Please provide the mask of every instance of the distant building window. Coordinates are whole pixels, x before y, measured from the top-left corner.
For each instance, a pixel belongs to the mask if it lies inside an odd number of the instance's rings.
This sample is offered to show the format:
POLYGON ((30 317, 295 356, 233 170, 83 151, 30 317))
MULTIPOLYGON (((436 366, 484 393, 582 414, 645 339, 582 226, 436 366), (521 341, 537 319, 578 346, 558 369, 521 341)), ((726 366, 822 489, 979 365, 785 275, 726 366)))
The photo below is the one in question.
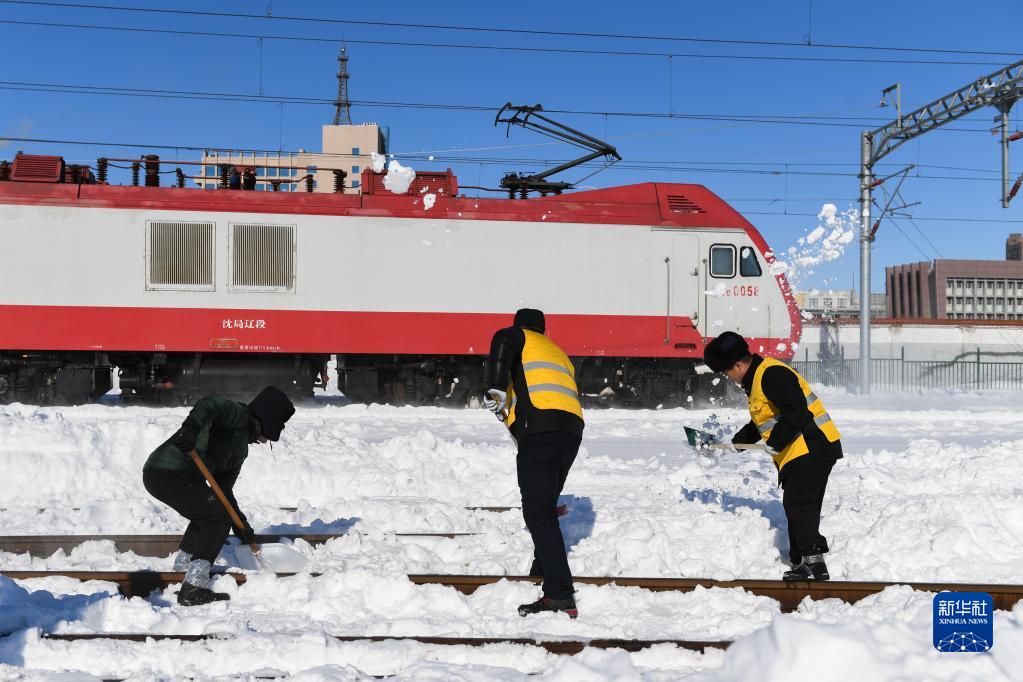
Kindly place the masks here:
POLYGON ((266 172, 266 168, 264 167, 257 167, 256 170, 256 174, 259 176, 265 176, 266 172))
POLYGON ((257 183, 256 186, 256 190, 259 191, 265 191, 266 189, 266 183, 257 183))
POLYGON ((218 174, 218 170, 216 166, 209 165, 205 167, 205 175, 208 177, 216 177, 218 174))
POLYGON ((819 299, 817 298, 809 298, 809 302, 808 303, 809 307, 814 308, 818 307, 819 303, 819 299))
POLYGON ((215 183, 208 183, 205 185, 205 189, 212 190, 217 188, 217 184, 215 183))
POLYGON ((318 186, 318 181, 313 180, 313 187, 315 190, 318 186))
POLYGON ((355 188, 359 188, 361 184, 362 183, 358 180, 356 180, 352 182, 352 187, 355 188))
POLYGON ((824 307, 829 308, 833 307, 833 299, 831 298, 824 298, 824 307))
POLYGON ((316 172, 316 166, 312 165, 307 165, 306 168, 306 172, 308 173, 312 173, 316 172))
POLYGON ((360 172, 360 166, 354 164, 351 168, 351 172, 354 174, 359 174, 360 172))
POLYGON ((278 168, 274 167, 268 167, 267 170, 267 176, 270 177, 277 177, 278 173, 278 168))
POLYGON ((360 148, 358 147, 353 147, 351 152, 353 156, 359 156, 361 155, 360 148))

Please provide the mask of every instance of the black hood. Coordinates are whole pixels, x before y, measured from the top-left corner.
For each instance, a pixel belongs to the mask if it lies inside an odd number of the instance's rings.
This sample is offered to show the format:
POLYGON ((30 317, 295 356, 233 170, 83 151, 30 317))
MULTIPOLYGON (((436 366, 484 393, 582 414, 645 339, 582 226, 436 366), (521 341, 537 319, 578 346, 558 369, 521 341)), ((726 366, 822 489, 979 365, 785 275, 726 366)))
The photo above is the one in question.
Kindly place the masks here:
POLYGON ((285 393, 275 386, 268 386, 259 393, 248 405, 248 409, 260 422, 263 436, 272 441, 278 441, 285 424, 295 412, 294 406, 285 393))
POLYGON ((750 349, 745 339, 737 333, 730 331, 726 331, 708 343, 704 353, 704 362, 713 372, 722 373, 750 354, 750 349))
POLYGON ((543 312, 537 309, 524 308, 518 310, 515 315, 513 325, 532 330, 541 333, 545 333, 545 317, 543 312))

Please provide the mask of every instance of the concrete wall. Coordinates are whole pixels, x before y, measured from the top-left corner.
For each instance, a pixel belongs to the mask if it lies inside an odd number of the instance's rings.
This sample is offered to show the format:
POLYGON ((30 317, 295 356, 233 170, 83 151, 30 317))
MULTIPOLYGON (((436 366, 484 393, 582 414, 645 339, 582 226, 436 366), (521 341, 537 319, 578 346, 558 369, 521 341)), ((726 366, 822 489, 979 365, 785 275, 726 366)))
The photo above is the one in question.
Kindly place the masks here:
MULTIPOLYGON (((951 360, 964 353, 975 353, 979 347, 983 359, 1003 358, 1007 361, 1023 361, 1023 321, 1018 325, 922 324, 898 324, 884 323, 872 325, 871 342, 871 354, 873 358, 901 358, 904 351, 906 360, 951 360)), ((821 352, 842 355, 848 359, 859 358, 859 323, 830 326, 806 325, 795 357, 797 361, 822 359, 821 352)))

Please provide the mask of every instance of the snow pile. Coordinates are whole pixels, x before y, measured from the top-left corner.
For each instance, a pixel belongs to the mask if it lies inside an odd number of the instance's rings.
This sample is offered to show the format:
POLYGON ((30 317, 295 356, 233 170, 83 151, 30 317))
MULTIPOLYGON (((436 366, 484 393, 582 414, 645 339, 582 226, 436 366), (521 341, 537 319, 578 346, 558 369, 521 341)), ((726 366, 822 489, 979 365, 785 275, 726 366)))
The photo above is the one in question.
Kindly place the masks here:
POLYGON ((387 165, 387 160, 385 155, 375 152, 371 152, 372 169, 374 173, 382 173, 387 165))
MULTIPOLYGON (((1023 607, 996 616, 995 649, 985 656, 938 655, 930 644, 931 595, 896 586, 852 606, 835 601, 804 602, 797 614, 781 615, 776 602, 737 590, 702 589, 686 594, 578 584, 579 620, 555 614, 519 619, 514 607, 538 595, 531 584, 501 581, 466 596, 448 587, 414 585, 406 573, 522 574, 533 552, 520 513, 467 510, 467 506, 519 505, 513 443, 490 413, 480 410, 371 406, 301 407, 273 449, 254 446, 234 492, 258 532, 343 533, 325 545, 293 544, 320 576, 251 574, 244 586, 220 577, 215 588, 233 595, 230 603, 185 610, 174 603, 177 585, 144 598, 122 599, 111 584, 58 578, 18 581, 0 578, 0 631, 17 633, 0 640, 0 678, 31 671, 81 670, 99 676, 239 675, 271 670, 318 679, 361 679, 367 675, 398 675, 402 679, 641 679, 748 680, 779 680, 846 671, 857 679, 1008 679, 1023 663, 1023 607), (732 649, 701 654, 664 646, 633 654, 596 650, 561 659, 533 647, 444 648, 407 642, 341 643, 330 635, 375 635, 568 638, 735 639, 732 649), (226 638, 199 642, 56 642, 39 638, 39 632, 223 633, 226 638), (417 532, 471 533, 448 538, 396 535, 417 532)), ((827 560, 833 579, 1016 583, 1023 570, 1023 510, 1019 479, 1023 409, 1013 393, 985 393, 858 397, 817 387, 842 434, 846 457, 835 467, 824 503, 822 529, 833 549, 827 560)), ((585 438, 561 499, 571 510, 561 521, 575 575, 777 579, 786 568, 787 538, 780 492, 771 460, 756 453, 697 453, 686 444, 682 425, 694 426, 726 439, 749 418, 745 409, 652 411, 588 410, 585 438)), ((141 486, 141 463, 188 414, 184 408, 47 408, 0 406, 0 504, 7 534, 180 533, 184 523, 177 514, 149 497, 141 486)), ((167 570, 172 559, 118 552, 110 541, 96 541, 44 558, 0 552, 0 569, 167 570)))
POLYGON ((384 187, 394 194, 406 194, 415 177, 415 171, 411 167, 403 166, 396 160, 392 159, 387 167, 387 174, 384 179, 384 187))

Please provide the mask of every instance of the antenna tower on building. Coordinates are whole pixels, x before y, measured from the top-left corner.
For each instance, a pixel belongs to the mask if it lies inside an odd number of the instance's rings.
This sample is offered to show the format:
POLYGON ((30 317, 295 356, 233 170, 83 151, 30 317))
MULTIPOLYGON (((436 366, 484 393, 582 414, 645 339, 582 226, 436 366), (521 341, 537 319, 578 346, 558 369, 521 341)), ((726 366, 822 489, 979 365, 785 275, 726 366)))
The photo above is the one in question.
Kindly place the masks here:
POLYGON ((350 108, 351 104, 348 94, 348 84, 349 74, 347 68, 348 58, 346 52, 346 47, 342 46, 339 53, 338 60, 339 66, 337 75, 338 83, 338 93, 336 103, 336 109, 333 121, 333 125, 352 125, 350 114, 350 108))

